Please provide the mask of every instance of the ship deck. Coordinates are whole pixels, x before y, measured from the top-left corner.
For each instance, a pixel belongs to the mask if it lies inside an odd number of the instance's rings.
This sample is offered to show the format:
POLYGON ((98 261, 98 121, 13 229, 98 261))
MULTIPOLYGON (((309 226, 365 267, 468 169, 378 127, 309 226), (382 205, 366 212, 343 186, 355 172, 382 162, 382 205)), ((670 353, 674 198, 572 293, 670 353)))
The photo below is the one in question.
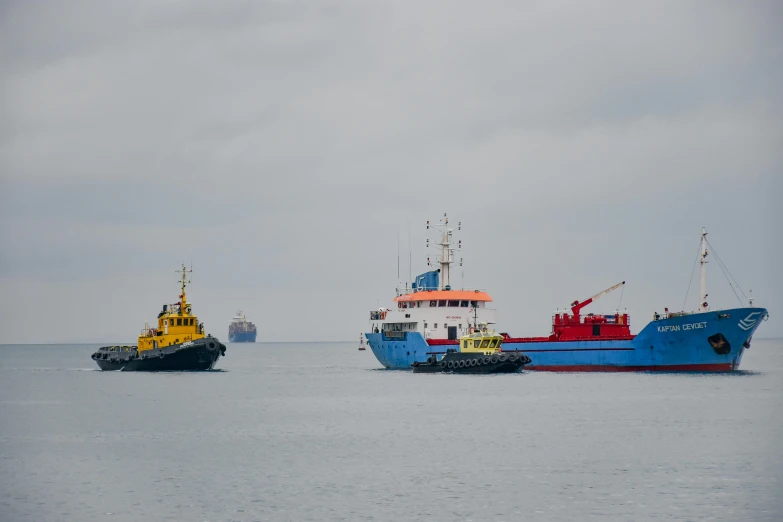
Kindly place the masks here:
MULTIPOLYGON (((617 341, 632 340, 637 336, 633 335, 613 336, 598 336, 570 337, 555 339, 551 337, 510 337, 506 334, 501 334, 503 337, 503 344, 543 343, 576 342, 588 342, 617 341)), ((427 339, 426 341, 429 346, 459 345, 459 340, 437 339, 427 339)))

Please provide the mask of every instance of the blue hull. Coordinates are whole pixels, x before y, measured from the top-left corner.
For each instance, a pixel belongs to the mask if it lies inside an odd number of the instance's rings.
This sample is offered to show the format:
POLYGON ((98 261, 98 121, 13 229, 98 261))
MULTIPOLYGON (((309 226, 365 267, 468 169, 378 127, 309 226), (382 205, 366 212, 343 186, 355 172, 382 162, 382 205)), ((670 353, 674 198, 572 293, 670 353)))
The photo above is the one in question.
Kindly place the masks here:
MULTIPOLYGON (((504 342, 503 351, 520 350, 533 360, 525 369, 544 371, 729 371, 738 369, 745 350, 749 347, 751 338, 768 311, 762 308, 740 308, 714 312, 706 312, 650 322, 637 336, 630 340, 601 340, 538 342, 504 342)), ((365 333, 369 345, 380 363, 389 369, 409 369, 414 361, 425 362, 428 356, 427 352, 443 352, 448 348, 460 348, 456 345, 430 347, 419 332, 408 332, 403 339, 389 339, 382 333, 365 333)))
POLYGON ((256 332, 245 332, 243 333, 239 333, 229 337, 229 342, 234 343, 247 342, 252 343, 256 343, 256 332))

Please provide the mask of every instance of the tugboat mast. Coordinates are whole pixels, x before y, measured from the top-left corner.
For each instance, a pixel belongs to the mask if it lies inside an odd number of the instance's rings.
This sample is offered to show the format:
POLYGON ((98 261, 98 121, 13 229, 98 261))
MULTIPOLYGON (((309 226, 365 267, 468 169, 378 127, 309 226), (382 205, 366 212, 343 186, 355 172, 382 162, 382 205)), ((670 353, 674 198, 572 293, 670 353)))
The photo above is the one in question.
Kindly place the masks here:
POLYGON ((708 262, 706 258, 708 254, 706 237, 707 233, 706 228, 702 227, 700 254, 700 300, 699 311, 704 312, 708 311, 707 295, 706 280, 706 265, 708 262))
POLYGON ((180 311, 186 311, 187 307, 186 290, 185 292, 186 285, 191 282, 188 278, 188 274, 192 273, 192 267, 189 271, 183 263, 181 270, 174 271, 177 273, 181 273, 181 277, 180 281, 177 281, 181 284, 180 307, 180 311))
MULTIPOLYGON (((439 290, 451 290, 450 281, 450 265, 455 262, 454 257, 454 250, 451 246, 452 242, 452 237, 454 229, 448 227, 448 218, 446 213, 438 225, 432 225, 427 220, 427 229, 432 228, 441 232, 441 240, 440 244, 441 248, 440 259, 438 262, 440 265, 440 277, 439 290)), ((457 230, 461 230, 461 222, 458 222, 458 226, 457 230)), ((461 240, 459 240, 457 246, 461 249, 461 240)), ((427 246, 429 246, 429 239, 427 239, 427 246)), ((431 266, 429 258, 427 264, 431 266)), ((460 260, 460 265, 462 264, 462 260, 460 260)))

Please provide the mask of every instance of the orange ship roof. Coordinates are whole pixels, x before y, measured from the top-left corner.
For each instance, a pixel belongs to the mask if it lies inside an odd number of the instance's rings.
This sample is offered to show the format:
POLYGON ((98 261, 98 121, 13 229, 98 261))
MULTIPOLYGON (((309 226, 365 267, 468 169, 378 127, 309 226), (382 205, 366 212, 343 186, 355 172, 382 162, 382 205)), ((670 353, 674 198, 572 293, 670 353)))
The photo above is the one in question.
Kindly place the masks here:
POLYGON ((480 291, 462 290, 425 291, 427 290, 399 296, 394 298, 394 302, 420 301, 441 300, 467 300, 487 302, 491 302, 492 300, 488 293, 480 291))

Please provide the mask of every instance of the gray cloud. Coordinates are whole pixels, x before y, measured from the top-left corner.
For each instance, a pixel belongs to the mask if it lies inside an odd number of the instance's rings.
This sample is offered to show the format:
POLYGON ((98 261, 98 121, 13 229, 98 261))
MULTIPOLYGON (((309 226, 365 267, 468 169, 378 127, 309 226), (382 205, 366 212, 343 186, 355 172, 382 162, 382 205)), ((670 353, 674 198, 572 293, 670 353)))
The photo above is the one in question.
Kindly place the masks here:
MULTIPOLYGON (((260 340, 331 340, 357 337, 370 307, 390 301, 397 282, 397 237, 401 234, 403 277, 408 278, 407 230, 410 225, 413 274, 426 270, 423 223, 446 212, 464 223, 464 284, 488 289, 496 299, 502 329, 522 335, 547 333, 551 310, 624 279, 629 283, 622 298, 639 330, 656 308, 682 306, 701 225, 709 226, 713 243, 738 279, 773 315, 759 335, 783 335, 775 310, 783 309, 783 282, 776 262, 783 254, 776 224, 782 222, 777 200, 783 192, 783 42, 778 33, 783 17, 778 3, 690 3, 446 2, 92 2, 9 2, 0 12, 0 219, 0 342, 130 341, 161 303, 176 296, 174 269, 180 261, 193 262, 196 310, 220 337, 237 307, 262 324, 260 340)), ((730 307, 737 302, 716 266, 710 266, 712 303, 730 307)), ((613 309, 617 295, 599 304, 613 309)))

